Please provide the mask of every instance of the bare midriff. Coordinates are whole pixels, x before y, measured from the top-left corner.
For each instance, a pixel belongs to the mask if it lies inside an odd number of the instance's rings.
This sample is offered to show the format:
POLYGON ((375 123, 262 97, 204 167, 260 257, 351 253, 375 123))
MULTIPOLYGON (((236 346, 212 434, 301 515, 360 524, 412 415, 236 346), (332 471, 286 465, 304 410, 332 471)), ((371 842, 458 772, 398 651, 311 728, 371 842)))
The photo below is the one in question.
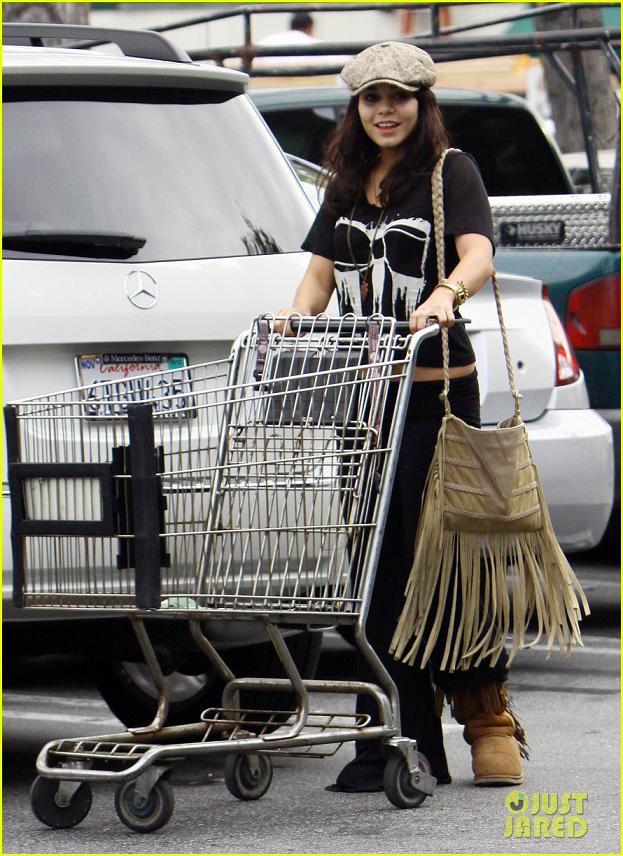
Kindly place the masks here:
MULTIPOLYGON (((435 367, 416 366, 414 370, 413 378, 413 382, 434 381, 443 379, 443 369, 435 367)), ((455 378, 464 377, 472 374, 477 364, 473 363, 463 366, 450 367, 449 372, 449 378, 455 378)))
MULTIPOLYGON (((413 377, 413 382, 417 382, 436 381, 443 380, 443 369, 435 367, 415 366, 413 377)), ((455 378, 464 377, 472 374, 476 366, 474 362, 464 366, 450 367, 449 374, 450 379, 455 378)), ((399 375, 404 372, 403 366, 396 365, 392 367, 392 373, 399 375)))

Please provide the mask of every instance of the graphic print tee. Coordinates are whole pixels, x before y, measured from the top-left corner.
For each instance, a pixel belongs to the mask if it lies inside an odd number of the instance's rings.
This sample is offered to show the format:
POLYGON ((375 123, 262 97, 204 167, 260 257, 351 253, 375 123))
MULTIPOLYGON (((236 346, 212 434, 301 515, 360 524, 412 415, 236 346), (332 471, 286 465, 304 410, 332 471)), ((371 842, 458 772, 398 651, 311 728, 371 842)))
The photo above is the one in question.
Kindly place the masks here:
MULTIPOLYGON (((366 316, 378 312, 404 321, 429 296, 439 279, 434 241, 430 174, 416 180, 402 201, 394 206, 382 209, 363 200, 357 203, 352 210, 337 215, 322 207, 301 248, 332 260, 340 313, 366 316)), ((459 263, 453 236, 471 232, 485 235, 493 242, 493 228, 488 198, 477 167, 470 156, 460 152, 451 152, 444 163, 444 196, 446 268, 449 272, 459 263)), ((474 361, 474 354, 464 327, 455 325, 449 331, 451 365, 465 365, 474 361)), ((439 336, 421 343, 417 364, 437 367, 442 364, 439 336)))

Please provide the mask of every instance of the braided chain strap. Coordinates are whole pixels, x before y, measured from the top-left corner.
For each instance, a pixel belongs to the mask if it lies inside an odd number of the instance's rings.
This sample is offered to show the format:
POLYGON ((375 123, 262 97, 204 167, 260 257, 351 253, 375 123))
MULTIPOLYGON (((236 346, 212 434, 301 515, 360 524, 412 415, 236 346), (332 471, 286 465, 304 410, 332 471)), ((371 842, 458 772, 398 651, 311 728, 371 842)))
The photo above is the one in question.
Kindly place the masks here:
MULTIPOLYGON (((431 179, 434 231, 437 260, 438 278, 445 277, 444 212, 443 185, 443 177, 442 172, 445 159, 448 154, 459 149, 448 148, 443 152, 433 170, 431 179)), ((514 400, 515 418, 521 420, 519 401, 522 397, 515 383, 507 332, 503 316, 500 291, 495 270, 493 270, 491 279, 493 286, 500 329, 510 390, 514 400)), ((449 371, 449 349, 448 330, 445 326, 441 331, 442 342, 443 374, 444 387, 440 397, 443 401, 446 415, 450 415, 451 411, 448 397, 450 380, 449 371)))

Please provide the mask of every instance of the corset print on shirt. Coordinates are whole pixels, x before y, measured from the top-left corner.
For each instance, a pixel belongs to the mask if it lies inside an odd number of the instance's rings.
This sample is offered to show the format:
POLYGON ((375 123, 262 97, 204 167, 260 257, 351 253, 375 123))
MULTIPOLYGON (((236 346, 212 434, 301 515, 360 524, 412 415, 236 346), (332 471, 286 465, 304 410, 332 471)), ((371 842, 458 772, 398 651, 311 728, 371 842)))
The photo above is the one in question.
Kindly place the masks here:
MULTIPOLYGON (((391 313, 397 317, 407 319, 413 310, 419 305, 425 285, 424 268, 431 236, 431 223, 421 218, 399 216, 386 223, 381 223, 376 229, 376 223, 353 220, 351 224, 351 244, 357 265, 353 264, 352 258, 336 258, 334 268, 340 308, 343 313, 351 312, 362 316, 361 277, 366 277, 373 294, 373 312, 382 313, 388 302, 387 298, 391 295, 391 313), (374 245, 370 255, 370 243, 376 230, 374 245), (366 262, 371 256, 370 271, 366 271, 366 262)), ((336 244, 341 254, 349 255, 346 234, 350 220, 346 217, 340 217, 336 223, 336 244)))

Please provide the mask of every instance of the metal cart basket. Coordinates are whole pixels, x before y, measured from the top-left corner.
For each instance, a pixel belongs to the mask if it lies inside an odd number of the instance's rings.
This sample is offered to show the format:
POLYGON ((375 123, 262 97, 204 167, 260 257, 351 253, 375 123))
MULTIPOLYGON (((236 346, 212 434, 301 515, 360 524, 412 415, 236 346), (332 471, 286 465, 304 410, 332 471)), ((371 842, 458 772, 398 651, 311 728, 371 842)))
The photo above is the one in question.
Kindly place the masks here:
POLYGON ((434 791, 435 780, 413 741, 401 737, 397 689, 365 637, 365 625, 419 342, 439 331, 434 325, 413 336, 393 319, 383 317, 330 319, 291 319, 294 336, 280 335, 271 317, 260 318, 236 342, 228 359, 129 379, 125 384, 83 387, 13 403, 5 408, 12 514, 15 601, 24 608, 94 609, 128 614, 160 696, 154 722, 122 733, 51 741, 40 752, 31 798, 35 815, 51 827, 69 827, 81 821, 90 809, 90 781, 118 781, 115 804, 120 818, 130 828, 146 832, 164 826, 173 812, 173 794, 166 776, 174 764, 201 755, 225 755, 225 784, 239 799, 258 799, 271 785, 273 753, 318 753, 347 741, 381 739, 388 755, 384 789, 392 803, 401 808, 417 806, 434 791), (188 619, 194 640, 226 681, 221 708, 205 710, 199 723, 166 727, 168 700, 165 680, 142 619, 152 615, 188 619), (352 624, 356 643, 370 663, 379 683, 302 679, 283 639, 283 627, 319 627, 352 624), (254 621, 263 624, 284 668, 284 678, 236 678, 204 633, 205 619, 254 621), (310 693, 368 693, 378 703, 379 725, 372 725, 368 716, 310 709, 310 693), (241 709, 238 696, 245 690, 291 690, 297 701, 296 710, 276 718, 271 711, 241 709), (392 414, 385 407, 390 385, 398 393, 392 414))

